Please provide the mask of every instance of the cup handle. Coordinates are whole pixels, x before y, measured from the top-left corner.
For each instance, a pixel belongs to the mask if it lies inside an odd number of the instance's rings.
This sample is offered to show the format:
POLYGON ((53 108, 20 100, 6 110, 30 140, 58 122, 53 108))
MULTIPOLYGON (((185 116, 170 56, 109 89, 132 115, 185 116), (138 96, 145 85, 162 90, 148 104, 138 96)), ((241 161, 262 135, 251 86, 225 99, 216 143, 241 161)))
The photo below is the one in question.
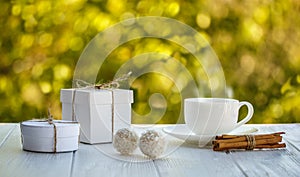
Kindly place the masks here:
POLYGON ((247 106, 248 110, 248 113, 246 117, 241 120, 241 121, 236 124, 235 128, 237 128, 246 123, 252 118, 254 111, 254 109, 251 103, 244 101, 243 101, 239 103, 239 107, 238 111, 242 106, 246 105, 244 106, 247 106))

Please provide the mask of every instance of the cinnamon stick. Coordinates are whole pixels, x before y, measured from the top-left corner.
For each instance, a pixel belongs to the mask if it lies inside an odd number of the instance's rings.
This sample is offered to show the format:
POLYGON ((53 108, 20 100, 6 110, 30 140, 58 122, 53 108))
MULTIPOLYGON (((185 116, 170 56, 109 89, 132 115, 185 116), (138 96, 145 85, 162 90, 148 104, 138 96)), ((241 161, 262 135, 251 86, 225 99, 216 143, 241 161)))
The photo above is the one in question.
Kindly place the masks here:
MULTIPOLYGON (((246 141, 242 141, 238 142, 228 142, 230 143, 224 142, 218 143, 218 141, 215 145, 215 146, 222 149, 225 148, 232 148, 245 147, 245 149, 248 145, 248 142, 246 141)), ((255 140, 255 145, 256 143, 255 148, 257 145, 274 144, 281 142, 282 138, 280 135, 279 137, 277 137, 269 139, 263 139, 255 140)))
MULTIPOLYGON (((217 140, 222 139, 230 139, 242 137, 245 137, 245 135, 233 135, 224 134, 224 135, 218 136, 217 135, 215 139, 217 140)), ((280 136, 281 134, 285 134, 285 132, 275 132, 277 133, 266 134, 262 134, 254 135, 255 138, 263 137, 267 137, 265 138, 272 136, 280 136)))
MULTIPOLYGON (((247 137, 244 135, 237 135, 239 136, 233 135, 221 135, 225 137, 224 139, 218 138, 220 139, 215 140, 212 142, 213 144, 225 142, 227 143, 236 142, 247 141, 247 137), (228 138, 228 137, 232 137, 233 138, 228 138)), ((255 140, 268 139, 272 139, 277 137, 281 137, 280 134, 275 133, 273 134, 268 134, 258 135, 254 135, 255 140)), ((282 132, 281 134, 283 134, 282 132)))
MULTIPOLYGON (((255 149, 265 149, 280 148, 285 148, 286 146, 286 144, 284 143, 280 143, 282 144, 269 144, 259 145, 255 146, 255 149)), ((216 151, 222 151, 232 149, 245 149, 245 147, 229 148, 223 148, 213 147, 213 150, 216 151)))
POLYGON ((285 132, 277 132, 275 133, 268 134, 252 135, 225 135, 217 136, 213 142, 213 150, 218 151, 220 151, 232 149, 242 149, 251 150, 257 148, 255 149, 270 148, 282 148, 286 147, 285 143, 281 143, 282 139, 282 134, 285 134, 285 132))

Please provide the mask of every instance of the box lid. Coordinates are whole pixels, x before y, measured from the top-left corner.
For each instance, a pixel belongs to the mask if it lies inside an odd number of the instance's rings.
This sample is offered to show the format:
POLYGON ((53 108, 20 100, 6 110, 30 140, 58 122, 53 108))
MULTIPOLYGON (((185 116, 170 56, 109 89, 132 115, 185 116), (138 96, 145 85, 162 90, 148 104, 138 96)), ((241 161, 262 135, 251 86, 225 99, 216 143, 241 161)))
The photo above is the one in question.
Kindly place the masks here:
MULTIPOLYGON (((22 135, 25 135, 35 137, 54 137, 54 125, 50 124, 46 121, 23 121, 25 122, 21 122, 21 129, 22 135)), ((79 123, 70 121, 66 121, 54 120, 53 123, 55 124, 56 128, 56 136, 59 137, 70 137, 79 136, 79 123)))
POLYGON ((129 103, 133 103, 133 92, 132 90, 118 89, 109 90, 101 89, 61 89, 61 92, 60 101, 64 103, 72 103, 75 92, 75 98, 74 100, 75 104, 86 104, 87 102, 91 104, 112 104, 112 99, 114 99, 114 103, 116 104, 129 103), (112 97, 112 92, 114 95, 114 97, 112 97))

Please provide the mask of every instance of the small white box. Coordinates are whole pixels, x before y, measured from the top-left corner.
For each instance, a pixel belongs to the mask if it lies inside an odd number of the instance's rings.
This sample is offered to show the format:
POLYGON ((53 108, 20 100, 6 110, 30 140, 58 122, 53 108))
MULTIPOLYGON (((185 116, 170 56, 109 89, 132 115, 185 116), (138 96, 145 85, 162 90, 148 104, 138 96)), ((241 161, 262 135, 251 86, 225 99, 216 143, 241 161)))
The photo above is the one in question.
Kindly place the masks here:
POLYGON ((115 89, 111 90, 97 89, 61 89, 60 101, 62 102, 62 120, 74 120, 79 121, 81 126, 80 135, 80 141, 86 143, 92 144, 101 143, 108 143, 112 142, 113 133, 121 128, 130 127, 131 121, 131 103, 133 103, 133 90, 115 89))
POLYGON ((78 149, 79 137, 79 123, 75 122, 54 120, 52 125, 46 121, 27 121, 21 122, 20 126, 22 135, 22 139, 23 149, 25 150, 37 152, 62 152, 75 151, 78 149), (54 126, 53 124, 55 124, 55 128, 54 126))

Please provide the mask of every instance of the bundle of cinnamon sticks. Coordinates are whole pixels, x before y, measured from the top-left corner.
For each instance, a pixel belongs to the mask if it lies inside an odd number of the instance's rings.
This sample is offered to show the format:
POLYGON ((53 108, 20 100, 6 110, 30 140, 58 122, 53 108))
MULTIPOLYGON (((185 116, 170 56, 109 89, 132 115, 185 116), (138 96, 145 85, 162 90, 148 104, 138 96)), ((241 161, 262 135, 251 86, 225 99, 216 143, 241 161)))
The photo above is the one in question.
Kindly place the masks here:
POLYGON ((216 136, 215 140, 212 142, 214 151, 220 151, 234 149, 244 149, 249 150, 267 148, 282 148, 286 147, 286 143, 282 143, 282 134, 285 134, 285 132, 278 132, 270 134, 250 135, 226 135, 216 136))

